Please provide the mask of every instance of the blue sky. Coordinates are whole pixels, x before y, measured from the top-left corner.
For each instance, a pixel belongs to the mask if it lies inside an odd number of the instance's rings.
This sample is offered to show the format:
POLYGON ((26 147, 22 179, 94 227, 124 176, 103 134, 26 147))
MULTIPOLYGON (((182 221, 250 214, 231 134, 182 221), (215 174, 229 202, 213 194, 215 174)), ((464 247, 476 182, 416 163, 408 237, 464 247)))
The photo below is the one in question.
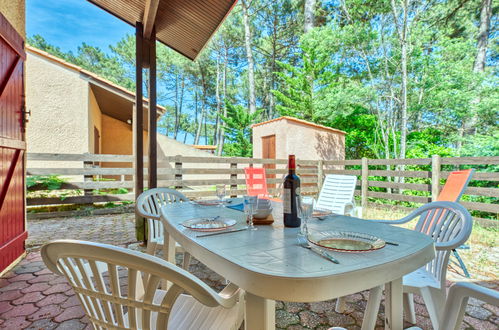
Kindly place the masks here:
POLYGON ((127 34, 134 33, 134 28, 92 4, 84 0, 26 0, 26 26, 28 37, 36 34, 40 34, 51 44, 59 47, 64 51, 76 51, 78 46, 83 42, 95 46, 99 47, 105 52, 109 51, 108 44, 114 44, 127 34))

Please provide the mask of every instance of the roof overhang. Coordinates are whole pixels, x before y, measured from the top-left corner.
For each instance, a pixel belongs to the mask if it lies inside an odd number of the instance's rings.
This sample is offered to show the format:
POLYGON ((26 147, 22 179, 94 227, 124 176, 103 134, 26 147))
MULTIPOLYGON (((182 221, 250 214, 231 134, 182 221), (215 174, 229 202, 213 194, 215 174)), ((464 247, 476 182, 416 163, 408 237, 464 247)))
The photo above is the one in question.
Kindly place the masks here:
POLYGON ((155 26, 157 40, 190 59, 195 60, 235 5, 238 0, 86 0, 133 26, 140 22, 145 25, 144 29, 146 33, 150 33, 151 25, 155 26))
MULTIPOLYGON (((103 114, 126 123, 131 124, 133 117, 133 108, 135 103, 135 99, 125 94, 114 91, 107 86, 96 81, 89 80, 89 85, 92 90, 101 112, 103 114)), ((148 131, 148 103, 144 102, 143 120, 144 124, 144 129, 148 131)), ((163 109, 158 109, 157 116, 158 120, 164 112, 159 110, 165 110, 163 109)))
MULTIPOLYGON (((135 94, 127 89, 97 75, 80 67, 34 47, 27 45, 26 50, 28 54, 38 56, 55 64, 63 67, 78 74, 83 79, 87 81, 94 95, 102 113, 124 122, 131 120, 133 116, 133 107, 135 103, 135 94)), ((143 97, 144 115, 144 128, 147 129, 148 123, 148 114, 149 100, 143 97)), ((158 119, 167 111, 164 107, 157 105, 157 117, 158 119)))

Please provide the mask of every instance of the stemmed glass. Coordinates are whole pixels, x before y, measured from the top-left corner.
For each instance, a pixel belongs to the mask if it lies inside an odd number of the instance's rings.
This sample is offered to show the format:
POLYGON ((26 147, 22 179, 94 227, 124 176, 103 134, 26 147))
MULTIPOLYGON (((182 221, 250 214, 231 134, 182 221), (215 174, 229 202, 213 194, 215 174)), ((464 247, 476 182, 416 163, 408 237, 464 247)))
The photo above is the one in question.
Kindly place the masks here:
POLYGON ((244 212, 246 216, 246 221, 248 225, 248 230, 255 230, 258 229, 254 226, 253 221, 253 215, 255 214, 255 210, 257 203, 258 199, 257 196, 250 196, 246 195, 243 197, 244 203, 244 212))
POLYGON ((224 184, 220 184, 216 185, 216 194, 218 198, 220 203, 219 202, 219 207, 223 207, 223 200, 226 194, 226 185, 224 184))
POLYGON ((297 207, 299 215, 302 221, 302 225, 299 233, 307 238, 308 234, 308 221, 311 217, 313 212, 314 207, 316 202, 314 198, 309 196, 302 197, 298 196, 297 199, 297 207))

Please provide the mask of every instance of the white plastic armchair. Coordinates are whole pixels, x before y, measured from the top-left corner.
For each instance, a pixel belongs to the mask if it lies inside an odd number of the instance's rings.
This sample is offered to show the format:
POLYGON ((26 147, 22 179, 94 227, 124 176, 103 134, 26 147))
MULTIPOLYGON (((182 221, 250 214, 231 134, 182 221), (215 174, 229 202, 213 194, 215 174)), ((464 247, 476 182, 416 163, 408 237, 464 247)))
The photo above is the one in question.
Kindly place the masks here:
POLYGON ((349 175, 341 175, 331 174, 326 176, 316 205, 317 208, 329 210, 336 214, 347 215, 352 215, 355 211, 354 195, 357 181, 357 177, 349 175))
MULTIPOLYGON (((440 325, 440 329, 445 330, 458 330, 460 328, 469 297, 471 297, 495 306, 499 306, 499 292, 494 290, 490 289, 468 282, 458 282, 451 286, 444 309, 443 315, 443 319, 440 325)), ((422 330, 418 327, 410 327, 405 330, 422 330)), ((346 330, 346 329, 339 327, 335 327, 328 330, 346 330)))
POLYGON ((244 318, 244 306, 243 291, 231 283, 225 289, 218 293, 186 271, 157 257, 111 245, 71 240, 57 240, 44 245, 41 252, 43 260, 49 269, 57 274, 64 275, 74 290, 85 312, 95 329, 226 329, 235 330, 239 328, 244 318), (173 283, 167 291, 159 290, 160 283, 165 280, 173 283))
MULTIPOLYGON (((404 276, 403 280, 404 300, 404 309, 407 321, 413 324, 416 322, 413 298, 414 293, 421 295, 427 308, 433 327, 437 329, 446 297, 446 275, 449 258, 452 250, 463 244, 470 236, 472 229, 472 218, 469 212, 460 204, 453 202, 433 202, 420 207, 404 218, 397 220, 366 220, 392 224, 404 224, 414 219, 418 219, 415 230, 430 236, 435 240, 436 257, 424 267, 404 276)), ((369 301, 369 304, 375 304, 377 313, 381 296, 378 292, 380 288, 375 288, 371 290, 377 301, 369 301)))
MULTIPOLYGON (((166 188, 153 188, 144 192, 137 198, 136 205, 136 212, 138 215, 147 219, 148 231, 147 253, 153 255, 155 254, 156 250, 162 247, 164 243, 164 229, 160 219, 160 213, 161 207, 171 203, 186 202, 190 200, 184 195, 177 190, 166 188)), ((188 266, 189 257, 184 254, 184 269, 188 266)), ((176 252, 184 252, 180 245, 176 244, 176 252)))
MULTIPOLYGON (((490 289, 468 282, 458 282, 450 287, 443 314, 443 318, 439 329, 450 330, 457 330, 461 328, 460 326, 462 322, 464 314, 469 298, 471 297, 495 306, 499 306, 499 292, 494 290, 490 289)), ((405 330, 421 330, 417 327, 412 327, 405 330)))

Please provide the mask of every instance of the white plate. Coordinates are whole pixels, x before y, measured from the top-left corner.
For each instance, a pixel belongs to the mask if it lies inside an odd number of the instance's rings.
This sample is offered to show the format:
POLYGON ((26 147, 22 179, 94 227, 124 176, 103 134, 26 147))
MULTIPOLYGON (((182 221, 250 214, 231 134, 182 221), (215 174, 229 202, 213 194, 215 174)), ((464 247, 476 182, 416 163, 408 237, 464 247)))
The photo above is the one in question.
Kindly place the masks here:
POLYGON ((199 231, 217 231, 224 230, 235 225, 238 222, 234 219, 219 217, 202 217, 200 218, 195 218, 187 220, 181 223, 183 226, 192 230, 199 231))
POLYGON ((325 231, 321 232, 310 232, 308 236, 309 241, 314 244, 327 249, 344 252, 364 252, 376 250, 382 248, 386 245, 385 241, 375 236, 369 234, 354 232, 332 231, 325 231))

